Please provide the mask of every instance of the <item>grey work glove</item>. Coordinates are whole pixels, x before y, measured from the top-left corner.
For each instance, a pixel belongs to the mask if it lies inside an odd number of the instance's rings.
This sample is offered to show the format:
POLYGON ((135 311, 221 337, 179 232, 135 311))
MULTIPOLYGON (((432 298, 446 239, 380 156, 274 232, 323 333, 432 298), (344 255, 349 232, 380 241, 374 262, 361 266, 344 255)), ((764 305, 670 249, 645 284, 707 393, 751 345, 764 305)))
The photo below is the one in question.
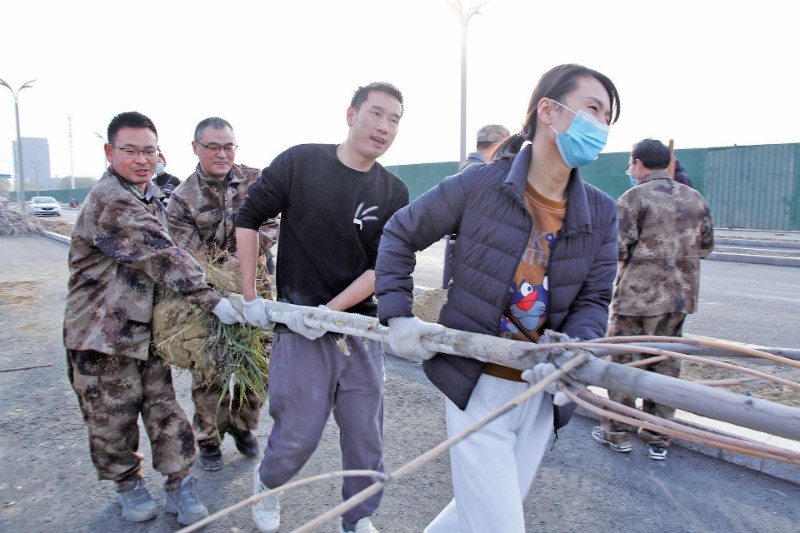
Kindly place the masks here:
POLYGON ((245 318, 238 312, 227 298, 222 298, 214 308, 212 312, 222 323, 226 324, 245 323, 245 318))
MULTIPOLYGON (((287 323, 286 324, 290 330, 310 340, 315 340, 321 337, 326 333, 326 329, 310 327, 305 323, 304 311, 295 311, 290 315, 287 323)), ((319 308, 330 310, 326 305, 320 305, 319 308)))
POLYGON ((264 298, 258 297, 249 302, 245 301, 244 297, 240 295, 236 295, 241 299, 244 319, 251 325, 256 327, 267 328, 272 324, 267 313, 264 298))
POLYGON ((422 321, 415 317, 396 317, 388 319, 388 324, 390 329, 388 337, 388 343, 392 351, 397 355, 406 358, 419 358, 427 361, 437 353, 424 348, 421 342, 421 338, 426 335, 436 335, 445 331, 444 325, 422 321))
MULTIPOLYGON (((528 382, 533 386, 554 372, 557 368, 551 363, 538 363, 530 369, 525 370, 521 375, 522 379, 528 382)), ((566 395, 557 389, 556 380, 548 384, 545 391, 553 395, 553 403, 558 406, 562 406, 566 404, 570 401, 566 395)))

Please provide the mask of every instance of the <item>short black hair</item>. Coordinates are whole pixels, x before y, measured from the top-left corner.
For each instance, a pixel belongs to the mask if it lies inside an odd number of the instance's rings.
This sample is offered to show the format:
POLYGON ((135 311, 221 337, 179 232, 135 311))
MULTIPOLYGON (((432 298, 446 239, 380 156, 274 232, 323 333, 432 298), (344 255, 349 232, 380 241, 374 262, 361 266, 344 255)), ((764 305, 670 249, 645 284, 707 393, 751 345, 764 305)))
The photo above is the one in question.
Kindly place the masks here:
POLYGON ((368 96, 371 91, 378 91, 383 92, 397 99, 401 105, 401 115, 404 110, 402 93, 392 84, 385 82, 374 82, 365 86, 361 86, 354 92, 350 106, 358 111, 362 103, 367 100, 368 96))
POLYGON ((633 148, 631 155, 631 160, 639 160, 645 168, 657 170, 658 169, 666 169, 669 165, 671 158, 670 149, 659 141, 648 138, 636 143, 633 148))
POLYGON ((214 129, 223 129, 228 128, 233 132, 233 128, 228 121, 218 117, 209 117, 199 122, 194 133, 194 141, 199 141, 205 128, 210 127, 214 129))
POLYGON ((156 128, 151 120, 146 116, 138 112, 124 112, 115 116, 108 125, 107 132, 107 142, 113 145, 116 141, 116 136, 119 130, 126 127, 133 128, 146 128, 152 131, 158 137, 156 128))

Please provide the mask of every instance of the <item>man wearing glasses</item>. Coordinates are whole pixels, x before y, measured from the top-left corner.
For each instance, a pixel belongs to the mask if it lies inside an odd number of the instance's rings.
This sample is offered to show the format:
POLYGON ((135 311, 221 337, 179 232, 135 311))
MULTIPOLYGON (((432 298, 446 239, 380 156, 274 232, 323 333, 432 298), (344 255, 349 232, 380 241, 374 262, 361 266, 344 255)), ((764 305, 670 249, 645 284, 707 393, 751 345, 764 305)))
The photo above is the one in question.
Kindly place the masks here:
POLYGON ((90 453, 100 480, 114 480, 123 517, 134 522, 148 521, 157 515, 156 505, 144 485, 137 423, 140 415, 150 439, 154 468, 166 476, 164 508, 186 526, 209 515, 195 491, 189 468, 197 457, 191 425, 175 397, 170 368, 152 350, 152 317, 156 282, 186 297, 189 301, 214 313, 223 323, 230 324, 245 320, 230 303, 207 284, 202 268, 189 254, 175 245, 169 236, 162 192, 150 182, 158 159, 157 131, 151 120, 138 112, 125 112, 114 117, 109 125, 105 154, 111 166, 88 195, 73 228, 69 256, 70 273, 64 324, 64 341, 67 351, 68 377, 78 399, 89 433, 90 453))
MULTIPOLYGON (((197 257, 221 260, 220 252, 236 253, 234 218, 245 198, 249 184, 260 174, 260 170, 234 163, 237 146, 233 127, 225 120, 216 116, 202 120, 196 127, 192 147, 199 160, 196 170, 174 190, 168 206, 169 232, 177 244, 197 257)), ((249 388, 245 390, 244 399, 238 390, 226 393, 224 398, 219 400, 228 387, 228 383, 209 383, 192 373, 192 396, 195 407, 193 423, 196 437, 200 448, 200 463, 203 470, 214 471, 223 468, 223 458, 220 446, 226 432, 232 436, 239 452, 249 457, 255 457, 261 452, 258 442, 252 431, 258 424, 262 399, 249 388)), ((277 240, 277 223, 272 219, 259 229, 259 254, 258 290, 262 296, 271 299, 271 283, 266 267, 265 254, 277 240)))

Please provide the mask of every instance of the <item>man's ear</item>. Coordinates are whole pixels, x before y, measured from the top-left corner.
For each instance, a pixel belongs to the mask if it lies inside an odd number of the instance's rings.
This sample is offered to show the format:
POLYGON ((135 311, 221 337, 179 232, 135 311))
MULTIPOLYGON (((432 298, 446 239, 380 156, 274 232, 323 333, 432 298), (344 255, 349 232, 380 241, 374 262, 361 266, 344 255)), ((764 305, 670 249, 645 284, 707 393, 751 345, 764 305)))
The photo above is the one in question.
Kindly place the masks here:
POLYGON ((346 117, 348 126, 352 128, 354 121, 356 113, 357 115, 357 110, 352 106, 350 106, 347 111, 346 117))

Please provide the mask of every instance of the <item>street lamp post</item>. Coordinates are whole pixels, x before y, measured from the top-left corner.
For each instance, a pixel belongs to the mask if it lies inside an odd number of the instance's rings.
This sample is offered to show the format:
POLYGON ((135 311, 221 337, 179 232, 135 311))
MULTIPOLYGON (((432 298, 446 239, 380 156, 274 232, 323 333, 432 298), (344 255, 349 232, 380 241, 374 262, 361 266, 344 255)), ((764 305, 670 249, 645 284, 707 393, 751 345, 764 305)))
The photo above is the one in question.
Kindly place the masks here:
POLYGON ((22 145, 21 141, 18 102, 18 95, 23 89, 31 87, 36 80, 32 80, 25 83, 15 91, 8 83, 0 78, 0 85, 4 86, 10 90, 14 98, 16 123, 17 145, 18 177, 17 175, 18 187, 18 200, 20 203, 20 213, 24 218, 27 214, 25 208, 25 191, 23 165, 22 145))
POLYGON ((467 103, 466 94, 467 70, 467 31, 469 22, 474 15, 480 14, 479 9, 487 3, 483 3, 471 8, 465 13, 460 0, 449 0, 448 4, 456 13, 459 18, 461 29, 461 110, 460 143, 460 150, 459 169, 465 163, 467 150, 466 131, 466 107, 467 103))
POLYGON ((40 194, 39 184, 38 179, 38 164, 41 163, 37 160, 30 160, 30 162, 34 165, 35 171, 36 196, 39 196, 40 194))

